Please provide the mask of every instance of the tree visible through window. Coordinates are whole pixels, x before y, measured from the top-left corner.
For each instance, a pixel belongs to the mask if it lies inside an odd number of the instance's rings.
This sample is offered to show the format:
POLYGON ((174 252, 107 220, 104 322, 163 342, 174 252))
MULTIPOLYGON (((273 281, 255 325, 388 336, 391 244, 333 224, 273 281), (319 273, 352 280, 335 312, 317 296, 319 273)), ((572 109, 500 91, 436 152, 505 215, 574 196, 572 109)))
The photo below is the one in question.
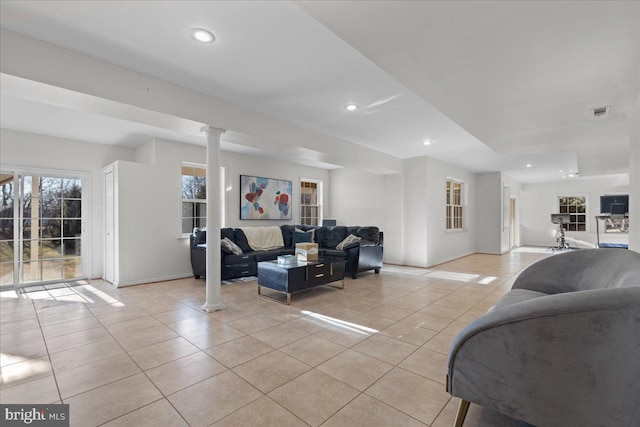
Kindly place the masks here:
POLYGON ((463 187, 463 183, 450 179, 446 179, 446 230, 463 230, 463 199, 462 195, 463 187))
POLYGON ((570 214, 570 220, 568 224, 564 224, 567 231, 586 231, 586 196, 558 196, 559 213, 564 214, 570 214))
POLYGON ((0 174, 1 179, 0 214, 0 285, 22 284, 53 281, 78 278, 82 276, 82 178, 45 176, 28 174, 24 175, 0 174), (17 210, 13 209, 16 202, 19 206, 17 210), (14 228, 17 226, 17 241, 14 228), (14 271, 16 264, 18 269, 14 271))
POLYGON ((206 226, 206 166, 186 165, 182 165, 182 233, 191 233, 195 227, 201 228, 206 226))

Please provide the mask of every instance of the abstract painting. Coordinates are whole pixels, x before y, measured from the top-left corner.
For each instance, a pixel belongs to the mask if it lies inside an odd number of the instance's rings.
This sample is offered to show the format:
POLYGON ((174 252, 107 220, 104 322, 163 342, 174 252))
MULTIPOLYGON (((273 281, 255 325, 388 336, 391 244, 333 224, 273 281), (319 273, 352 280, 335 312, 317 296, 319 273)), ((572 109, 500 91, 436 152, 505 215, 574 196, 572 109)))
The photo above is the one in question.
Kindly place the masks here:
POLYGON ((292 181, 244 175, 240 175, 240 220, 262 219, 279 220, 289 220, 292 218, 291 211, 292 181))

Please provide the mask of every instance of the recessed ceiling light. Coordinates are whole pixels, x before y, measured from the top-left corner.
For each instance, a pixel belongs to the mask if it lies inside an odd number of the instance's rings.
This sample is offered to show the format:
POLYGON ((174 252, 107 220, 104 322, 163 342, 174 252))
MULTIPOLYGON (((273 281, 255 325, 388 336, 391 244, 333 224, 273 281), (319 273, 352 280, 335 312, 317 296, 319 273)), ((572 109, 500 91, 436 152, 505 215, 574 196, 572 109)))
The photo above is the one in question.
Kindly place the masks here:
POLYGON ((429 140, 423 140, 422 143, 423 145, 427 146, 431 145, 432 142, 429 140))
POLYGON ((576 176, 572 173, 569 173, 568 175, 569 177, 573 177, 576 176))
POLYGON ((557 171, 560 173, 561 173, 565 172, 562 170, 557 171))
POLYGON ((533 165, 531 163, 527 163, 525 166, 528 168, 531 168, 533 165))
POLYGON ((215 36, 210 31, 200 28, 194 28, 189 31, 189 35, 195 40, 199 42, 206 43, 210 43, 214 41, 215 40, 215 36))
POLYGON ((358 106, 355 104, 347 104, 345 107, 346 110, 350 111, 354 111, 358 109, 358 106))

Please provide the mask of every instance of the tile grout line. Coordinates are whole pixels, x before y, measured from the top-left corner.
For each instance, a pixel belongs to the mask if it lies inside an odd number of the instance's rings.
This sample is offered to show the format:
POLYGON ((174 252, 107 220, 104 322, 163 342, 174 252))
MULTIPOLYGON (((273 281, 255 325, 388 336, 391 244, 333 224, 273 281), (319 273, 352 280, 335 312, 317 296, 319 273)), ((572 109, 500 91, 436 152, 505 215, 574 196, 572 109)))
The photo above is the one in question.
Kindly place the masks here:
MULTIPOLYGON (((180 417, 184 420, 187 425, 190 425, 181 413, 156 385, 147 374, 139 365, 111 332, 111 331, 107 329, 92 311, 92 314, 103 326, 107 332, 120 347, 123 351, 136 366, 140 371, 160 394, 163 397, 154 401, 125 413, 106 421, 100 425, 102 425, 124 416, 136 411, 144 407, 152 404, 164 399, 167 401, 180 417)), ((134 376, 139 374, 135 374, 92 389, 94 390, 134 376)), ((133 303, 138 309, 137 304, 133 303)), ((89 390, 83 393, 85 393, 92 390, 89 390)), ((81 393, 75 396, 83 394, 81 393)), ((163 342, 168 340, 164 340, 163 342)))
POLYGON ((44 336, 44 333, 42 329, 42 325, 40 322, 40 317, 34 301, 35 300, 31 300, 38 324, 40 329, 40 333, 45 346, 45 348, 51 369, 52 375, 58 392, 59 402, 64 403, 61 393, 56 374, 51 358, 51 354, 50 354, 47 342, 44 336))
MULTIPOLYGON (((441 317, 441 319, 448 321, 446 326, 438 331, 432 331, 436 333, 430 338, 420 345, 398 339, 393 336, 387 336, 381 333, 385 329, 401 323, 407 316, 398 320, 371 313, 382 306, 387 305, 394 307, 393 302, 400 299, 410 297, 412 293, 427 289, 440 281, 430 282, 425 285, 415 288, 418 284, 411 281, 411 287, 404 287, 400 297, 389 300, 386 292, 377 292, 371 299, 372 304, 378 305, 368 307, 361 312, 359 308, 354 310, 355 314, 348 315, 343 319, 348 319, 363 315, 369 315, 394 322, 371 335, 349 346, 338 343, 332 340, 328 341, 344 347, 340 352, 330 357, 330 358, 315 366, 309 366, 308 370, 293 378, 288 380, 283 384, 275 388, 283 387, 301 376, 313 370, 325 374, 317 368, 322 364, 339 356, 350 349, 360 354, 379 360, 384 363, 390 363, 360 351, 353 348, 375 335, 386 336, 387 338, 397 340, 415 346, 416 348, 396 363, 392 364, 390 369, 362 391, 336 378, 330 377, 339 382, 357 391, 356 396, 351 399, 330 415, 320 424, 324 424, 338 413, 351 404, 356 399, 364 394, 372 387, 390 374, 396 368, 431 382, 440 384, 438 382, 422 375, 398 366, 419 351, 428 343, 436 337, 440 336, 447 337, 452 334, 444 332, 454 323, 460 321, 460 318, 482 308, 486 304, 491 302, 495 295, 500 294, 504 289, 505 283, 509 282, 511 278, 518 275, 522 267, 519 267, 518 270, 508 275, 505 279, 500 281, 490 288, 489 292, 483 293, 478 291, 473 293, 474 297, 470 299, 474 302, 465 311, 453 319, 441 317)), ((118 343, 118 345, 127 356, 135 365, 155 387, 163 397, 159 399, 141 406, 117 417, 113 419, 119 418, 164 399, 168 401, 173 409, 180 415, 183 420, 187 421, 179 410, 169 401, 168 396, 163 393, 148 376, 146 371, 142 370, 139 364, 132 358, 131 353, 125 349, 122 345, 97 317, 90 309, 91 316, 97 319, 100 323, 107 331, 108 335, 118 343)), ((408 316, 419 312, 430 306, 439 306, 437 303, 450 297, 455 298, 459 295, 463 295, 465 286, 472 285, 475 283, 469 283, 453 289, 445 286, 432 288, 447 291, 445 295, 436 300, 431 301, 422 305, 418 309, 402 307, 397 307, 412 312, 408 316)), ((150 369, 166 365, 174 361, 183 359, 197 354, 204 353, 209 357, 218 362, 211 354, 207 353, 207 351, 217 346, 213 346, 206 349, 202 349, 186 338, 179 332, 169 326, 164 322, 160 321, 161 324, 177 333, 176 337, 165 339, 157 343, 150 344, 140 349, 132 350, 132 352, 156 345, 180 337, 190 344, 198 348, 195 352, 161 364, 150 369)), ((251 304, 251 306, 244 315, 236 318, 233 316, 226 321, 216 318, 214 319, 229 327, 229 322, 231 322, 260 314, 270 316, 266 312, 271 311, 266 307, 251 304)), ((352 306, 348 301, 340 300, 333 298, 323 298, 320 302, 319 306, 325 307, 321 310, 328 309, 335 309, 340 312, 345 309, 349 310, 352 306)), ((172 395, 223 373, 224 372, 230 371, 252 387, 257 389, 252 383, 242 377, 234 371, 235 368, 244 364, 249 363, 265 355, 259 355, 236 366, 237 367, 230 368, 221 363, 226 370, 215 375, 209 377, 171 393, 172 395)), ((58 392, 58 396, 62 399, 60 388, 55 373, 46 339, 44 339, 44 333, 39 312, 35 310, 41 335, 45 342, 45 346, 58 392)), ((276 351, 286 354, 282 348, 300 341, 308 337, 315 336, 327 340, 327 339, 319 335, 328 328, 324 328, 312 333, 305 331, 308 335, 278 348, 276 348, 264 354, 270 354, 276 351)), ((418 421, 416 418, 395 407, 367 394, 367 397, 371 398, 390 408, 418 421)), ((265 393, 258 389, 262 398, 265 397, 296 418, 300 419, 297 415, 282 406, 271 398, 265 393)), ((391 286, 396 282, 401 283, 404 276, 398 273, 399 279, 392 283, 388 281, 384 283, 380 282, 380 288, 374 288, 380 290, 384 290, 391 286)), ((242 292, 239 291, 233 294, 234 306, 242 304, 248 298, 242 298, 242 292)), ((356 289, 356 292, 347 296, 352 299, 351 303, 354 304, 365 290, 364 287, 356 289)), ((448 396, 448 399, 439 410, 433 419, 434 422, 442 415, 452 398, 448 396)), ((225 342, 217 345, 222 345, 241 339, 239 338, 250 337, 261 342, 263 342, 251 334, 239 331, 246 335, 225 342)), ((250 405, 260 398, 260 397, 246 404, 225 416, 216 422, 220 421, 250 405)), ((286 325, 290 322, 302 317, 298 317, 284 321, 280 321, 280 318, 272 317, 279 322, 278 325, 286 325)), ((183 305, 193 309, 194 307, 183 302, 175 297, 167 295, 168 297, 183 305)), ((132 304, 146 314, 152 317, 156 320, 155 315, 148 313, 138 305, 132 302, 132 304)), ((303 307, 307 303, 313 303, 310 298, 301 302, 303 307)), ((291 355, 287 355, 301 362, 306 365, 305 361, 291 355)), ((488 272, 482 274, 490 275, 499 276, 499 274, 494 272, 488 272)), ((36 300, 31 300, 31 306, 35 309, 36 300)), ((438 317, 440 316, 426 312, 426 314, 438 317)), ((440 354, 445 354, 440 351, 431 350, 440 354)), ((363 319, 363 324, 367 325, 367 320, 363 319)), ((212 328, 208 327, 202 330, 204 331, 212 328)), ((162 288, 158 293, 163 294, 162 288)), ((492 265, 487 261, 487 266, 492 265)), ((321 297, 327 296, 327 294, 323 294, 321 297)), ((448 308, 444 304, 443 309, 448 308)), ((371 322, 376 321, 372 317, 371 322)), ((221 316, 221 318, 226 318, 226 316, 221 316)), ((347 315, 348 311, 343 313, 347 315)), ((107 423, 114 420, 108 420, 107 423)), ((173 310, 165 310, 168 312, 173 310)), ((339 315, 335 317, 343 317, 339 315)), ((153 288, 149 287, 150 291, 153 288)), ((258 333, 258 330, 253 333, 258 333)))

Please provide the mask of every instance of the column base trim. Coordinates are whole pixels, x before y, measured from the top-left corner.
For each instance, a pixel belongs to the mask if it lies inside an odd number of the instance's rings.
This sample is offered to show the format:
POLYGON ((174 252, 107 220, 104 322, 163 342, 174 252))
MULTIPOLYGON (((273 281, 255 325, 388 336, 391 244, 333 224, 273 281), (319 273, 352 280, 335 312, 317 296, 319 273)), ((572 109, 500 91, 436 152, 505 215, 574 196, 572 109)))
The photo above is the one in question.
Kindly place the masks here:
POLYGON ((226 308, 226 305, 222 302, 215 304, 211 304, 205 303, 201 308, 202 310, 210 313, 213 312, 221 310, 226 308))

